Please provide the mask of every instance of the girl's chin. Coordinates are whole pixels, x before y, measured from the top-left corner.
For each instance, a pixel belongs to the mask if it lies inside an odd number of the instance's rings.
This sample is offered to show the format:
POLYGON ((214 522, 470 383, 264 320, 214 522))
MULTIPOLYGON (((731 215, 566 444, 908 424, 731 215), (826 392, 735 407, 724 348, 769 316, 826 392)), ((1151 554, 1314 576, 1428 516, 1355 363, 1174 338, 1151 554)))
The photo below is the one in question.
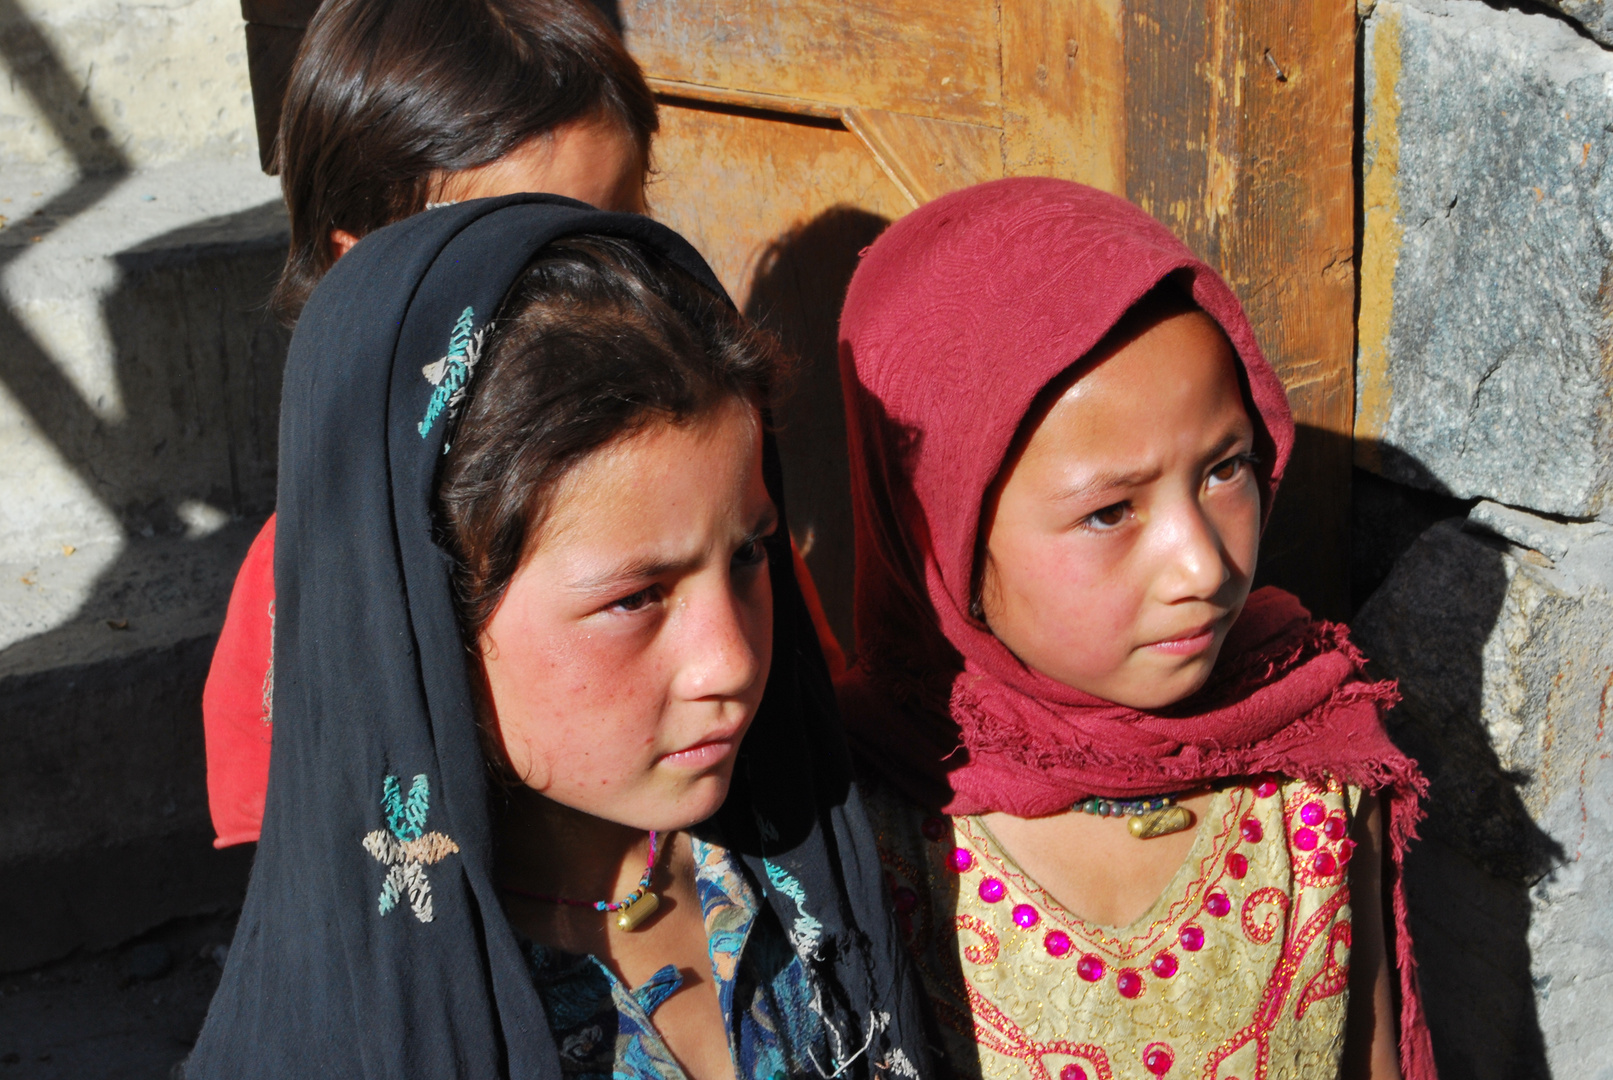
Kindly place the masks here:
POLYGON ((726 799, 730 787, 731 769, 727 769, 721 776, 702 776, 676 797, 655 805, 644 805, 643 813, 633 815, 636 822, 643 822, 638 827, 665 832, 686 828, 708 820, 718 812, 726 799))

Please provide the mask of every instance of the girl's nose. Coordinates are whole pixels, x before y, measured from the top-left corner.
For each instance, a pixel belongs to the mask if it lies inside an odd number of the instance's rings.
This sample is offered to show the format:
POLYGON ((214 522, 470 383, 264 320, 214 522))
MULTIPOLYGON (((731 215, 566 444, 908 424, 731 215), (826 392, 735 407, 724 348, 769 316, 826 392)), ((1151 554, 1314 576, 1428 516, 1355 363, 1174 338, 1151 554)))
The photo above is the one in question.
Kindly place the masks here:
POLYGON ((1163 573, 1160 582, 1163 602, 1173 602, 1183 600, 1213 600, 1231 577, 1219 531, 1195 503, 1172 515, 1167 528, 1167 546, 1163 573))
POLYGON ((763 658, 770 646, 771 611, 752 612, 731 590, 724 589, 713 595, 689 599, 683 629, 686 636, 682 643, 684 660, 677 688, 681 697, 690 700, 731 698, 743 695, 761 675, 764 664, 763 658))

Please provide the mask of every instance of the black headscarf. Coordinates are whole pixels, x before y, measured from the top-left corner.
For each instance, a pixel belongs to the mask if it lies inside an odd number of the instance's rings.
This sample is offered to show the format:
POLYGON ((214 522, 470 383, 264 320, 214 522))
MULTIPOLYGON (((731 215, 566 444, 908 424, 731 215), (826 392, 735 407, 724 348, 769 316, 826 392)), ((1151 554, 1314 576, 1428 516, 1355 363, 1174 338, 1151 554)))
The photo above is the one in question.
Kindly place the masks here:
MULTIPOLYGON (((494 888, 489 780, 478 741, 468 665, 450 589, 451 556, 436 543, 430 512, 453 393, 470 375, 463 360, 530 258, 556 238, 585 233, 635 240, 662 255, 721 297, 726 295, 700 256, 675 233, 641 216, 605 213, 559 197, 530 195, 469 202, 419 215, 369 235, 332 269, 307 304, 294 337, 284 379, 276 541, 275 734, 262 839, 227 968, 186 1073, 191 1078, 320 1077, 430 1078, 559 1077, 558 1059, 531 976, 494 888)), ((770 559, 776 630, 769 686, 739 755, 733 787, 711 827, 750 870, 807 963, 840 1076, 927 1075, 920 1002, 887 913, 878 854, 853 787, 830 683, 785 545, 770 559)), ((766 439, 763 468, 771 497, 784 512, 776 446, 766 439)))

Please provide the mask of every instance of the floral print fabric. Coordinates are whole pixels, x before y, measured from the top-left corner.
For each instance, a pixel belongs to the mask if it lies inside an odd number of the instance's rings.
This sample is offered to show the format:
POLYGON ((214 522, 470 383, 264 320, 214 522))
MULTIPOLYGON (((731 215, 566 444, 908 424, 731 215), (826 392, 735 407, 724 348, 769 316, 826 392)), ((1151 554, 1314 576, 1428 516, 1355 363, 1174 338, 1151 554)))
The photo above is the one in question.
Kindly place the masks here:
MULTIPOLYGON (((738 1080, 775 1080, 819 1073, 813 1062, 825 1060, 822 1024, 812 1007, 813 993, 806 971, 777 920, 762 907, 744 870, 725 848, 694 839, 697 890, 706 929, 712 971, 726 1025, 738 1080)), ((686 1074, 666 1046, 652 1020, 656 1009, 682 986, 682 976, 670 964, 631 990, 595 957, 573 955, 528 942, 528 961, 559 1052, 562 1074, 582 1080, 683 1080, 686 1074)))

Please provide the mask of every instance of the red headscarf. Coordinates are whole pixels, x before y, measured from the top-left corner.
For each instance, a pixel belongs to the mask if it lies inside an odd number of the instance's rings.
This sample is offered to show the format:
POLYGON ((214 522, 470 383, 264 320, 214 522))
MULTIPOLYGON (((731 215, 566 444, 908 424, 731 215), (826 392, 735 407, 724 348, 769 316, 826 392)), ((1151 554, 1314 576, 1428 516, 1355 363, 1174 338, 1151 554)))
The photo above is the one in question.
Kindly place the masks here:
POLYGON ((1399 870, 1426 782, 1386 736, 1380 713, 1397 699, 1393 684, 1364 680, 1361 658, 1339 625, 1314 621, 1294 597, 1272 587, 1256 591, 1229 634, 1209 684, 1187 702, 1153 713, 1116 705, 1064 685, 1023 665, 970 611, 981 503, 1037 394, 1095 347, 1138 300, 1169 276, 1224 330, 1241 363, 1255 424, 1263 511, 1267 514, 1293 445, 1294 427, 1284 389, 1263 357, 1238 300, 1218 275, 1143 210, 1095 189, 1052 179, 1019 178, 988 183, 935 200, 899 221, 867 251, 850 285, 840 330, 841 375, 846 394, 856 535, 856 666, 841 687, 853 741, 874 768, 923 804, 955 814, 1002 811, 1025 817, 1056 813, 1089 796, 1127 797, 1178 790, 1214 779, 1272 773, 1298 778, 1330 776, 1385 794, 1389 807, 1398 962, 1402 982, 1401 1055, 1407 1080, 1436 1075, 1419 998, 1399 870))

